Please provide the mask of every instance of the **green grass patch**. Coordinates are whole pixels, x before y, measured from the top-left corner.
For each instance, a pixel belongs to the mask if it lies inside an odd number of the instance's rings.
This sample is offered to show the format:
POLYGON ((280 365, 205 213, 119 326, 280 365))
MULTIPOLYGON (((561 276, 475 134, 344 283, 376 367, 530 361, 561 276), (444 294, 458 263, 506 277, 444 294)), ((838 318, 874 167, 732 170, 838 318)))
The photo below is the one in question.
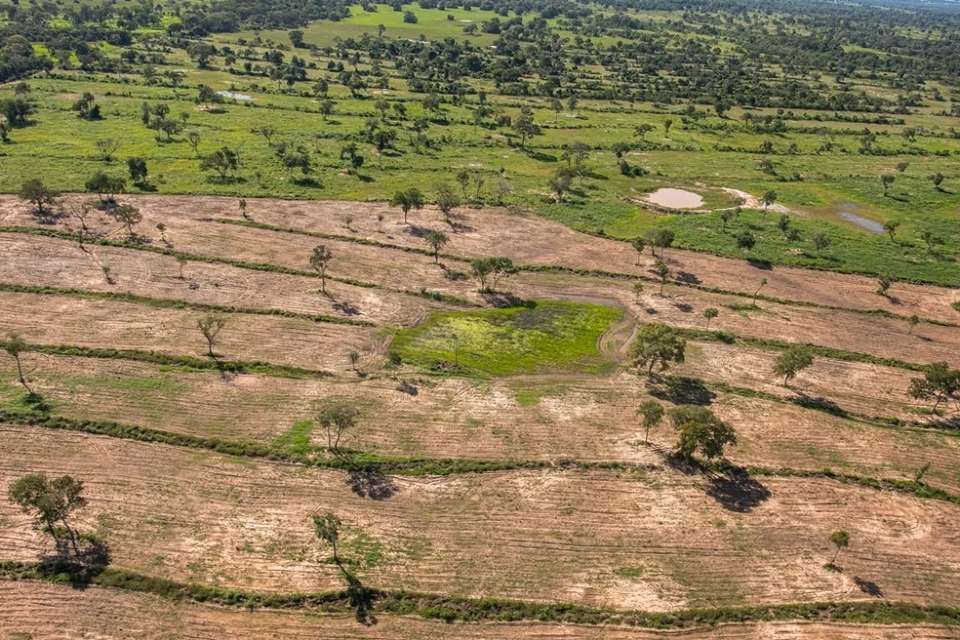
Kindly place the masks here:
POLYGON ((473 375, 488 376, 565 372, 600 373, 612 367, 613 363, 600 353, 597 343, 601 335, 623 316, 623 310, 596 305, 557 301, 536 301, 523 306, 489 311, 440 313, 433 316, 422 326, 398 332, 390 349, 409 363, 436 370, 453 370, 473 375))
POLYGON ((644 567, 640 566, 629 566, 617 568, 614 572, 617 576, 625 578, 641 578, 644 572, 644 567))
POLYGON ((312 433, 315 426, 313 422, 308 420, 303 420, 295 423, 284 433, 276 437, 273 441, 273 446, 278 450, 286 452, 294 456, 305 456, 311 452, 312 447, 310 439, 312 433))

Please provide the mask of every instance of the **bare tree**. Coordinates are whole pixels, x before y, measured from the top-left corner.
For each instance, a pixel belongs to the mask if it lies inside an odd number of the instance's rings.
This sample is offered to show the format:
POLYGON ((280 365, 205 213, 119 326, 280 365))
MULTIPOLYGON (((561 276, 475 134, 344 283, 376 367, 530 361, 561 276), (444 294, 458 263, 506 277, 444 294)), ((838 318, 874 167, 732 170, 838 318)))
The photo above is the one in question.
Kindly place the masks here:
POLYGON ((208 355, 215 358, 213 350, 218 334, 225 327, 227 320, 225 317, 215 313, 212 313, 197 320, 197 325, 199 329, 208 343, 208 355))

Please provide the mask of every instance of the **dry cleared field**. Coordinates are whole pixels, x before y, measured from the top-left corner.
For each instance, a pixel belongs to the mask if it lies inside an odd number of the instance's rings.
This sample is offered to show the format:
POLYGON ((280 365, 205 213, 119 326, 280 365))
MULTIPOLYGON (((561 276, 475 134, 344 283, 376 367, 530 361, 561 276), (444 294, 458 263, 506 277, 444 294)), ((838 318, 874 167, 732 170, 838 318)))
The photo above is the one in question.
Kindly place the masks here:
MULTIPOLYGON (((143 213, 140 243, 125 243, 126 230, 96 213, 86 224, 102 239, 77 246, 74 219, 39 225, 20 201, 0 197, 0 336, 17 331, 28 344, 20 359, 30 385, 45 402, 40 410, 26 402, 13 358, 0 358, 0 492, 26 473, 68 474, 85 481, 88 502, 76 524, 108 542, 115 569, 186 584, 277 594, 341 590, 341 573, 312 533, 311 514, 334 511, 344 522, 343 554, 367 587, 462 598, 572 604, 612 611, 683 613, 698 608, 889 602, 960 608, 960 438, 956 424, 905 394, 919 364, 960 361, 960 291, 899 283, 881 297, 872 278, 785 268, 758 269, 748 263, 670 249, 666 257, 676 275, 659 294, 648 250, 640 259, 628 244, 579 234, 546 220, 498 210, 465 211, 449 229, 430 208, 403 217, 382 204, 250 201, 245 224, 232 198, 130 197, 143 213), (626 318, 595 341, 612 366, 598 374, 569 371, 503 376, 459 375, 389 361, 396 331, 421 325, 435 313, 492 309, 496 297, 478 293, 468 260, 499 254, 524 267, 499 287, 524 300, 569 300, 626 309, 626 318), (648 399, 707 406, 738 431, 725 457, 742 471, 701 471, 670 461, 676 432, 664 423, 645 440, 637 408, 648 399), (400 463, 372 499, 360 473, 331 468, 324 430, 308 424, 331 401, 349 402, 360 410, 359 423, 344 436, 345 449, 400 463), (638 324, 654 319, 689 331, 686 360, 657 383, 628 370, 627 348, 638 324), (773 370, 776 357, 791 342, 835 350, 784 386, 773 370), (196 319, 216 309, 228 318, 210 359, 196 319), (318 243, 333 251, 325 297, 310 270, 309 255, 318 243), (440 459, 500 464, 496 471, 417 472, 440 459), (450 239, 437 266, 422 237, 428 228, 446 228, 450 239), (831 571, 830 533, 847 530, 852 541, 831 571), (270 452, 232 455, 205 450, 216 444, 252 443, 270 452), (709 328, 730 334, 726 342, 704 331, 703 310, 719 309, 709 328), (90 425, 112 421, 132 429, 97 436, 90 425), (149 442, 159 434, 209 440, 203 444, 149 442), (926 464, 923 487, 941 492, 932 498, 910 484, 926 464), (66 431, 35 419, 41 413, 71 424, 66 431), (757 305, 750 306, 761 277, 767 281, 757 305), (222 368, 233 361, 246 363, 244 372, 222 368), (311 455, 297 457, 292 442, 311 455)), ((0 580, 0 628, 37 637, 105 637, 568 638, 957 638, 957 626, 817 623, 790 614, 762 623, 651 630, 542 622, 451 624, 382 612, 369 628, 342 614, 221 607, 120 589, 0 580)), ((32 563, 52 545, 19 510, 5 500, 0 503, 0 561, 32 563)))

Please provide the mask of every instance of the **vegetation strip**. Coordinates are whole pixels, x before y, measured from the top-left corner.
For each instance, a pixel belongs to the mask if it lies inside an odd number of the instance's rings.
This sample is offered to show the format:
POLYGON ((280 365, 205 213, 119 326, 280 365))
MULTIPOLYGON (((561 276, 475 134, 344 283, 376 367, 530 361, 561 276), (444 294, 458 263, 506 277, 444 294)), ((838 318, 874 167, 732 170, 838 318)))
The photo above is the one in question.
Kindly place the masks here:
MULTIPOLYGON (((334 376, 329 372, 257 361, 223 360, 212 358, 204 358, 153 351, 85 347, 69 345, 54 345, 24 344, 22 350, 50 355, 129 360, 169 366, 178 366, 193 370, 215 370, 224 373, 237 373, 258 374, 277 377, 296 378, 304 378, 326 376, 334 376)), ((6 342, 0 341, 0 347, 4 346, 6 342)))
POLYGON ((908 362, 893 358, 885 358, 848 350, 805 343, 790 343, 778 340, 738 335, 722 331, 713 331, 678 327, 677 331, 685 338, 693 340, 719 342, 732 345, 737 344, 769 350, 780 351, 786 351, 792 347, 803 346, 810 350, 814 355, 849 362, 859 362, 904 369, 912 371, 924 371, 926 366, 921 364, 908 362))
MULTIPOLYGON (((785 305, 856 313, 909 321, 910 317, 878 308, 874 309, 863 309, 781 298, 773 296, 706 286, 682 281, 671 281, 671 285, 691 288, 708 293, 733 296, 785 305)), ((280 226, 248 220, 237 220, 225 218, 205 218, 200 220, 280 232, 350 242, 357 244, 418 254, 433 257, 433 253, 429 250, 382 242, 361 237, 309 231, 292 227, 280 226)), ((639 275, 595 269, 582 269, 559 265, 517 265, 518 270, 532 273, 541 272, 552 272, 626 280, 641 280, 660 283, 656 278, 646 275, 639 275)), ((935 325, 960 328, 960 324, 933 319, 919 318, 924 322, 935 325)), ((471 258, 448 253, 438 253, 439 257, 469 263, 471 258)))
MULTIPOLYGON (((294 453, 280 446, 243 441, 234 441, 181 434, 109 421, 80 420, 34 412, 22 412, 0 409, 0 422, 21 426, 32 426, 57 430, 73 431, 122 439, 209 450, 226 455, 259 458, 351 472, 381 473, 402 476, 440 476, 476 473, 546 469, 633 471, 651 471, 660 467, 623 462, 604 461, 592 462, 563 459, 554 462, 544 460, 520 461, 459 458, 397 458, 350 452, 334 457, 317 457, 326 450, 317 448, 307 453, 294 453)), ((887 490, 909 493, 918 498, 938 500, 960 505, 960 496, 917 481, 872 477, 836 472, 830 469, 810 470, 749 466, 744 469, 751 476, 765 476, 795 478, 825 478, 882 491, 887 490)), ((697 464, 701 472, 726 473, 738 469, 728 463, 697 464)))
MULTIPOLYGON (((87 236, 83 239, 85 244, 145 251, 177 258, 181 257, 189 261, 216 264, 223 264, 243 269, 317 278, 316 272, 285 267, 270 263, 256 263, 213 256, 183 252, 167 248, 157 247, 147 244, 136 244, 114 240, 108 238, 87 236)), ((69 232, 52 229, 28 226, 0 226, 0 233, 16 233, 56 238, 66 240, 77 241, 76 235, 69 232)), ((382 288, 378 284, 327 275, 327 279, 362 288, 382 288)))
POLYGON ((340 615, 356 608, 358 614, 374 613, 414 616, 448 622, 557 622, 592 625, 618 625, 659 629, 704 627, 727 623, 749 623, 796 620, 868 624, 919 624, 953 626, 960 624, 960 608, 885 601, 849 602, 824 602, 682 610, 668 613, 606 609, 567 603, 542 603, 494 598, 466 598, 401 591, 390 591, 360 586, 351 589, 310 594, 268 594, 186 583, 141 574, 121 568, 66 565, 59 566, 3 561, 0 565, 0 577, 10 580, 33 580, 78 585, 91 585, 153 595, 173 600, 235 607, 317 611, 340 615))
POLYGON ((371 322, 321 314, 308 314, 279 309, 240 307, 188 301, 180 299, 171 299, 147 297, 127 292, 96 291, 48 286, 32 286, 0 282, 0 291, 6 292, 66 296, 89 299, 97 299, 126 302, 158 308, 173 309, 188 309, 200 311, 212 311, 224 313, 276 316, 326 323, 330 323, 366 327, 373 327, 377 325, 371 322))

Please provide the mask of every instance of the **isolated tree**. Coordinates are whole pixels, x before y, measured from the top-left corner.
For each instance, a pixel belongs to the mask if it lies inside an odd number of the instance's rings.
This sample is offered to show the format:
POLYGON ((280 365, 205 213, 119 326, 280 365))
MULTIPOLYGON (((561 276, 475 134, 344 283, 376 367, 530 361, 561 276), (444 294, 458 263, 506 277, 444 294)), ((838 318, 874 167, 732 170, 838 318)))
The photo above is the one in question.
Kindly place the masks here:
POLYGON ((895 234, 897 230, 901 223, 899 220, 892 219, 887 221, 883 223, 883 227, 890 237, 891 241, 894 241, 895 234))
POLYGON ((520 136, 521 142, 520 146, 521 150, 525 150, 525 144, 527 139, 540 134, 540 127, 534 121, 533 111, 527 106, 522 106, 518 118, 513 122, 512 127, 515 133, 520 136))
POLYGON ((663 290, 666 283, 672 272, 669 266, 661 259, 657 259, 655 263, 654 270, 656 274, 660 279, 660 284, 659 295, 663 296, 663 290))
POLYGON ((360 359, 360 354, 355 350, 351 350, 348 354, 348 358, 350 362, 352 368, 356 373, 357 369, 357 364, 360 359))
POLYGON ((450 212, 461 204, 460 198, 455 193, 450 185, 446 183, 441 183, 436 186, 436 203, 444 217, 445 221, 449 222, 450 212))
POLYGON ((715 318, 718 317, 719 313, 718 309, 710 307, 704 310, 703 315, 706 320, 706 329, 709 330, 710 321, 715 318))
POLYGON ((755 291, 753 295, 752 302, 752 306, 756 308, 756 301, 760 291, 768 283, 766 278, 762 278, 758 287, 755 291))
POLYGON ((197 320, 197 326, 200 331, 208 343, 208 356, 214 357, 213 348, 216 342, 218 335, 226 324, 227 320, 224 316, 215 313, 211 313, 197 320))
POLYGON ((819 233, 814 234, 811 239, 817 254, 823 249, 829 246, 831 242, 830 237, 825 234, 821 232, 817 232, 819 233))
POLYGON ((332 100, 328 99, 323 99, 319 104, 319 109, 323 120, 326 121, 328 117, 334 113, 335 109, 335 104, 332 100))
POLYGON ((114 177, 109 175, 102 171, 99 171, 85 181, 85 187, 86 191, 92 193, 97 193, 102 202, 113 202, 115 199, 115 195, 124 191, 126 184, 126 180, 122 177, 114 177))
POLYGON ((240 198, 238 202, 238 208, 241 212, 241 216, 245 219, 249 219, 247 212, 247 202, 244 198, 240 198))
POLYGON ((225 180, 228 174, 235 172, 239 166, 239 158, 238 154, 229 148, 225 146, 203 158, 200 167, 201 171, 216 170, 222 180, 225 180))
POLYGON ((120 141, 112 138, 108 138, 106 139, 99 139, 95 141, 95 145, 102 159, 106 162, 110 162, 114 153, 120 148, 120 141))
POLYGON ((184 266, 188 263, 187 257, 183 254, 177 254, 176 258, 179 268, 179 274, 178 279, 184 279, 183 270, 184 266))
POLYGON ((761 197, 761 202, 763 205, 763 211, 765 217, 768 207, 776 202, 777 196, 776 192, 771 190, 767 190, 761 197))
POLYGON ((316 271, 321 280, 321 293, 326 294, 325 286, 326 274, 326 270, 333 256, 332 252, 324 245, 319 245, 314 248, 308 263, 312 269, 316 271))
POLYGON ((888 197, 888 192, 890 185, 892 185, 896 178, 896 176, 892 174, 881 174, 880 181, 883 187, 884 193, 884 197, 888 197))
POLYGON ((332 453, 339 454, 339 443, 344 433, 355 426, 359 415, 358 410, 351 404, 344 402, 335 402, 323 408, 318 417, 318 422, 326 431, 328 438, 328 448, 332 453))
POLYGON ((844 530, 836 530, 831 535, 829 539, 831 543, 836 547, 836 552, 828 565, 832 567, 835 566, 835 562, 841 550, 849 546, 850 540, 849 534, 844 530))
POLYGON ((16 332, 12 332, 7 335, 7 339, 3 344, 3 350, 15 360, 17 370, 18 380, 24 387, 30 396, 34 396, 34 393, 27 383, 22 370, 21 356, 22 352, 26 350, 27 346, 23 339, 16 332))
POLYGON ((674 231, 670 229, 659 228, 647 231, 644 235, 644 239, 651 248, 652 255, 657 255, 655 250, 658 246, 661 250, 661 257, 664 255, 665 249, 670 247, 675 239, 675 235, 674 231))
POLYGON ((657 426, 661 421, 665 413, 664 408, 658 401, 650 399, 644 402, 639 406, 638 413, 642 418, 642 423, 645 429, 645 442, 649 442, 649 433, 652 428, 657 426))
POLYGON ((877 279, 878 283, 878 287, 876 291, 877 295, 886 296, 890 287, 895 281, 895 277, 890 274, 881 274, 877 279))
POLYGON ((425 203, 422 193, 416 188, 409 188, 409 189, 395 193, 390 202, 391 206, 398 206, 402 209, 404 216, 404 223, 407 224, 407 215, 411 209, 422 209, 425 203))
POLYGON ((896 167, 895 167, 898 172, 903 173, 906 171, 909 166, 910 163, 906 161, 902 161, 897 163, 896 167))
POLYGON ((502 178, 497 180, 496 184, 493 189, 497 205, 502 205, 504 196, 513 192, 514 188, 510 182, 502 178))
POLYGON ((67 520, 73 513, 85 506, 86 501, 82 494, 84 486, 82 482, 66 475, 50 480, 42 473, 32 473, 22 477, 11 484, 9 490, 10 501, 20 506, 23 512, 34 515, 34 526, 40 530, 51 535, 59 550, 63 542, 61 537, 65 533, 69 540, 75 555, 79 557, 80 553, 77 542, 77 534, 67 520))
POLYGON ((634 132, 634 136, 640 138, 641 142, 645 142, 645 136, 649 133, 653 131, 655 127, 651 124, 647 123, 643 123, 635 127, 634 132))
POLYGON ((339 556, 337 546, 339 539, 342 522, 336 515, 330 512, 327 512, 322 515, 314 514, 312 518, 314 525, 316 537, 321 541, 331 546, 333 555, 334 562, 343 570, 339 556))
POLYGON ((201 133, 196 130, 192 130, 187 133, 187 141, 190 146, 194 151, 198 159, 201 157, 198 149, 202 139, 201 133))
POLYGON ((788 386, 788 382, 800 371, 812 365, 814 361, 814 356, 811 350, 807 347, 799 345, 795 345, 790 347, 778 356, 774 365, 774 373, 784 376, 783 386, 788 386))
POLYGON ((645 241, 640 237, 632 239, 631 244, 637 252, 637 260, 636 265, 639 266, 642 253, 646 245, 645 241))
POLYGON ((912 333, 916 325, 919 324, 920 320, 919 316, 913 315, 908 318, 909 329, 908 333, 912 335, 912 333))
POLYGON ((666 370, 672 362, 683 363, 686 343, 675 329, 663 323, 655 322, 649 322, 642 325, 630 349, 629 353, 634 365, 638 367, 646 367, 648 376, 652 375, 654 366, 659 365, 661 371, 666 370))
POLYGON ((636 298, 636 303, 639 304, 640 302, 640 296, 644 289, 644 284, 640 281, 636 281, 633 285, 633 290, 635 294, 636 298))
POLYGON ((744 231, 737 235, 736 238, 737 246, 742 249, 749 251, 756 245, 756 237, 749 231, 744 231))
POLYGON ((920 238, 925 244, 927 253, 932 253, 937 245, 943 244, 943 240, 929 231, 924 231, 920 233, 920 238))
POLYGON ((698 450, 706 460, 722 457, 725 446, 735 444, 737 440, 734 428, 714 415, 710 410, 704 407, 692 405, 681 405, 670 411, 671 419, 678 433, 678 440, 676 446, 677 454, 685 459, 690 460, 698 450))
POLYGON ((132 181, 135 185, 140 185, 145 184, 148 174, 147 164, 145 159, 141 157, 131 157, 127 159, 127 165, 130 177, 132 181))
POLYGON ((664 132, 664 136, 669 139, 669 133, 674 121, 668 117, 663 123, 664 132))
POLYGON ((17 196, 22 200, 30 202, 35 206, 39 215, 44 216, 47 212, 44 207, 47 206, 51 207, 55 205, 60 193, 48 188, 45 184, 42 179, 34 178, 23 183, 17 196))
POLYGON ((912 378, 908 392, 911 397, 918 400, 935 400, 932 412, 936 412, 940 403, 954 396, 960 389, 960 370, 950 369, 948 362, 937 362, 926 367, 922 378, 912 378))
POLYGON ((436 264, 439 260, 439 252, 448 241, 447 235, 441 231, 437 230, 432 230, 426 234, 425 239, 433 251, 436 264))
POLYGON ((128 237, 132 238, 136 237, 132 227, 142 221, 142 215, 138 209, 132 205, 128 204, 123 204, 109 211, 108 215, 125 226, 128 233, 128 237))
POLYGON ((944 175, 940 172, 935 173, 928 177, 934 183, 935 190, 940 191, 941 189, 941 185, 944 179, 944 175))
POLYGON ((460 185, 462 189, 463 197, 465 199, 467 198, 467 194, 466 190, 469 185, 470 181, 470 173, 466 170, 460 170, 456 175, 456 180, 460 185))
POLYGON ((725 209, 720 213, 720 217, 722 224, 722 230, 726 230, 727 223, 734 217, 734 212, 729 209, 725 209))

